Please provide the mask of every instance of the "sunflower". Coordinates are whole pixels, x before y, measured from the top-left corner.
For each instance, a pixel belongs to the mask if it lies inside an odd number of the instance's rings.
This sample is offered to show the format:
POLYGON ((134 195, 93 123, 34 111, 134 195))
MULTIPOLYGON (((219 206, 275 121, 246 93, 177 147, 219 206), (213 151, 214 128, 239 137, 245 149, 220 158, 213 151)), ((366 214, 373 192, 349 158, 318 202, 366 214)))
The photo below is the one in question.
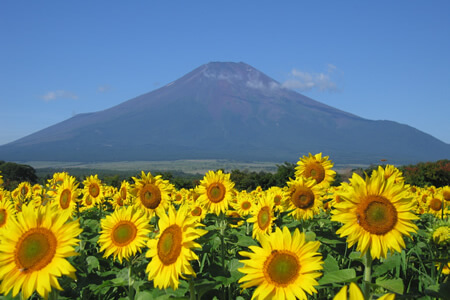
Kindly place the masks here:
POLYGON ((400 252, 405 246, 403 235, 410 236, 410 232, 417 232, 417 227, 412 221, 419 218, 411 211, 414 207, 413 203, 409 197, 408 191, 403 182, 395 183, 395 177, 384 178, 383 174, 377 171, 373 171, 370 177, 366 176, 366 180, 364 180, 355 172, 350 180, 350 185, 339 193, 341 202, 336 204, 332 214, 331 220, 343 223, 343 225, 336 233, 342 237, 347 236, 348 248, 357 243, 357 251, 359 251, 364 255, 368 250, 373 258, 386 257, 388 250, 394 250, 400 252))
POLYGON ((438 246, 442 246, 444 247, 450 244, 450 222, 448 221, 441 221, 433 227, 435 228, 431 230, 431 239, 434 244, 438 246))
POLYGON ((273 227, 273 223, 276 218, 274 216, 274 198, 270 196, 263 197, 255 204, 253 210, 252 208, 251 217, 246 221, 249 223, 253 223, 252 237, 260 240, 261 235, 271 234, 273 227))
POLYGON ((445 218, 448 214, 448 209, 445 204, 446 204, 444 200, 443 195, 442 193, 437 192, 428 197, 427 201, 428 213, 430 213, 435 216, 435 217, 440 219, 445 218))
POLYGON ((208 212, 215 213, 217 216, 221 213, 225 213, 232 198, 233 194, 234 183, 230 179, 230 174, 225 174, 220 170, 216 172, 209 171, 205 174, 204 178, 200 181, 200 185, 196 186, 196 191, 199 195, 197 200, 206 208, 208 212))
POLYGON ((84 204, 85 202, 89 203, 87 207, 92 203, 92 206, 94 206, 100 203, 101 203, 102 199, 104 196, 104 192, 103 185, 100 179, 98 179, 98 175, 97 174, 95 175, 91 175, 86 178, 83 182, 84 187, 83 192, 84 195, 83 200, 84 204), (85 199, 89 198, 87 201, 85 199))
POLYGON ((281 229, 277 227, 276 231, 267 236, 261 236, 261 247, 257 246, 250 246, 249 248, 253 252, 241 251, 239 254, 249 259, 239 261, 245 265, 237 270, 246 275, 239 279, 239 281, 244 289, 257 286, 251 298, 264 299, 307 299, 306 293, 310 295, 317 292, 314 286, 318 285, 316 278, 320 277, 323 263, 322 257, 317 251, 320 245, 319 241, 309 242, 305 242, 305 235, 296 228, 292 235, 287 227, 281 229))
POLYGON ((151 229, 148 220, 143 212, 138 210, 132 206, 118 208, 112 213, 101 220, 101 229, 98 243, 101 245, 100 252, 105 250, 104 257, 109 257, 112 253, 114 259, 118 259, 121 264, 123 259, 128 260, 131 256, 135 255, 137 251, 141 252, 141 250, 146 244, 151 229))
POLYGON ((135 182, 134 188, 132 190, 133 195, 136 197, 135 204, 136 207, 142 209, 146 214, 148 218, 154 217, 153 216, 156 211, 158 215, 164 213, 164 210, 167 208, 170 201, 170 194, 173 188, 173 187, 168 180, 163 180, 161 175, 153 176, 149 171, 147 175, 143 170, 141 173, 141 178, 132 177, 135 182))
POLYGON ((1 188, 4 182, 3 179, 3 177, 0 173, 0 186, 1 188))
POLYGON ((450 186, 447 185, 442 188, 442 191, 443 197, 446 202, 450 202, 450 186))
POLYGON ((68 222, 68 214, 62 214, 52 206, 40 207, 36 209, 30 205, 23 205, 22 210, 17 216, 17 221, 11 222, 8 226, 8 234, 1 235, 0 254, 0 293, 7 294, 11 291, 14 298, 21 289, 24 300, 29 298, 34 291, 46 299, 52 288, 62 290, 57 278, 62 275, 67 275, 75 279, 75 269, 65 258, 78 254, 74 250, 79 241, 76 237, 82 232, 78 220, 68 222))
POLYGON ((276 186, 272 186, 267 190, 265 195, 263 196, 265 197, 269 197, 273 199, 274 206, 274 210, 279 212, 283 211, 283 208, 282 201, 284 197, 284 192, 283 188, 276 186))
POLYGON ((65 210, 71 212, 75 210, 77 203, 77 199, 79 194, 78 191, 78 184, 73 176, 67 176, 62 183, 57 186, 56 195, 55 199, 53 203, 61 210, 65 210))
POLYGON ((236 211, 240 216, 247 216, 250 212, 254 205, 254 196, 250 194, 249 195, 246 191, 242 191, 237 194, 236 198, 236 202, 231 205, 236 211))
POLYGON ((0 230, 7 228, 8 225, 14 217, 15 213, 14 208, 11 202, 11 201, 4 199, 6 200, 1 201, 0 199, 0 230))
POLYGON ((201 222, 206 216, 206 210, 199 204, 195 202, 187 202, 186 204, 182 204, 186 206, 187 206, 187 210, 188 214, 194 218, 197 222, 201 222))
POLYGON ((148 281, 153 280, 156 288, 164 289, 170 286, 174 290, 178 288, 180 275, 183 279, 185 274, 195 276, 195 273, 189 261, 194 260, 198 260, 198 256, 193 252, 193 248, 202 248, 195 240, 207 232, 198 228, 201 224, 187 214, 187 206, 181 206, 177 212, 171 205, 168 210, 168 215, 162 213, 158 222, 159 232, 155 239, 150 239, 147 244, 149 249, 145 256, 151 259, 145 271, 148 273, 148 281))
POLYGON ((382 173, 385 178, 386 179, 387 179, 392 176, 395 178, 395 180, 394 178, 395 183, 404 182, 404 178, 402 173, 399 169, 392 165, 387 164, 384 168, 382 166, 378 166, 378 172, 382 173))
POLYGON ((294 216, 297 220, 304 219, 302 220, 312 219, 314 215, 318 214, 323 205, 321 194, 323 190, 322 186, 316 184, 315 180, 301 176, 294 180, 292 179, 287 183, 288 187, 284 200, 284 211, 293 210, 290 214, 294 216))
POLYGON ((333 168, 333 163, 329 160, 329 156, 322 157, 322 153, 319 153, 313 156, 310 152, 308 156, 304 156, 297 162, 297 166, 295 169, 295 175, 297 178, 303 176, 303 177, 315 179, 317 184, 324 187, 328 187, 334 180, 336 172, 330 168, 333 168))
POLYGON ((20 182, 18 186, 13 192, 14 195, 16 199, 15 200, 22 203, 26 202, 31 199, 32 195, 32 187, 30 183, 28 182, 20 182))
MULTIPOLYGON (((364 299, 364 297, 358 285, 353 282, 351 282, 349 286, 349 288, 347 285, 343 286, 339 292, 334 296, 333 300, 345 300, 349 299, 351 300, 356 299, 354 300, 364 299), (347 294, 347 290, 348 288, 348 292, 347 294)), ((388 293, 378 298, 378 300, 394 300, 396 295, 392 293, 388 293)))

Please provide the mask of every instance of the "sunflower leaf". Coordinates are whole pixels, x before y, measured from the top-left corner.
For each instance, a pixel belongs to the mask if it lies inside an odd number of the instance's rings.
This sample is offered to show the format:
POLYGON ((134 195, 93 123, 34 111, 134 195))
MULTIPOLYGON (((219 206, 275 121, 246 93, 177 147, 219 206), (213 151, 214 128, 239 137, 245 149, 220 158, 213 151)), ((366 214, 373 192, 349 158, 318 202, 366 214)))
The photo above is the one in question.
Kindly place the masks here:
POLYGON ((404 289, 404 285, 402 279, 399 278, 395 279, 388 279, 378 278, 377 277, 376 282, 377 285, 394 292, 399 294, 403 294, 404 289))
POLYGON ((372 275, 373 277, 377 277, 386 273, 391 270, 392 270, 397 267, 400 266, 401 260, 401 259, 400 255, 394 254, 394 255, 389 257, 385 259, 381 265, 374 266, 374 271, 372 275))
POLYGON ((349 282, 355 280, 356 275, 356 271, 353 269, 344 269, 340 270, 327 273, 319 280, 319 284, 321 285, 334 283, 349 282))

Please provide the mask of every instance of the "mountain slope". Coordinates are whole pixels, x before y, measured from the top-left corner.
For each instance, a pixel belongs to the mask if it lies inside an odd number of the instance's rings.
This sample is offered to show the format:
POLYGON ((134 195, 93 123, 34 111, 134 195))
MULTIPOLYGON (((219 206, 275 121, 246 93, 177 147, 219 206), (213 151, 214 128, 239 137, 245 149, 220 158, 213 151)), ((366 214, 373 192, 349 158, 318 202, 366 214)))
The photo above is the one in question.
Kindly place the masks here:
POLYGON ((369 163, 383 158, 392 163, 404 163, 449 158, 450 146, 429 135, 409 126, 390 121, 371 121, 336 109, 284 88, 277 82, 247 64, 214 62, 203 65, 166 86, 122 103, 114 107, 94 113, 81 114, 6 145, 0 147, 0 159, 20 161, 35 160, 80 161, 164 160, 213 158, 222 159, 274 161, 295 161, 300 156, 309 152, 321 152, 342 163, 358 162, 369 163))

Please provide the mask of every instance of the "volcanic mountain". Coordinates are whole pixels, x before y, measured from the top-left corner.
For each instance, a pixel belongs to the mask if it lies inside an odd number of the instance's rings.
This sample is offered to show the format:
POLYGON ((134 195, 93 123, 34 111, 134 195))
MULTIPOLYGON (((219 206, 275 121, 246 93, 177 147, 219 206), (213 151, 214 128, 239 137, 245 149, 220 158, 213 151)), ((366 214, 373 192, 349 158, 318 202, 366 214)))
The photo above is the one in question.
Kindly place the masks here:
POLYGON ((163 87, 99 112, 81 114, 0 147, 0 159, 15 161, 76 161, 80 162, 197 159, 226 159, 240 161, 297 161, 302 154, 322 152, 336 162, 345 163, 376 163, 385 158, 391 163, 409 163, 450 158, 450 145, 412 127, 391 121, 377 121, 365 119, 320 103, 296 92, 285 88, 279 83, 245 63, 211 62, 200 67, 163 87))

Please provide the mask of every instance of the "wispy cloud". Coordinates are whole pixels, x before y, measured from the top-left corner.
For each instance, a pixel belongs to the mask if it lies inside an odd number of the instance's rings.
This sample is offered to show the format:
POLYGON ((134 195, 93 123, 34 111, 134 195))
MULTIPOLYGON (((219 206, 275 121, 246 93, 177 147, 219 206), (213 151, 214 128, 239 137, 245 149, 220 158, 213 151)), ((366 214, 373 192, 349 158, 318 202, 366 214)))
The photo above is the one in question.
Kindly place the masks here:
POLYGON ((337 85, 332 78, 332 73, 336 70, 336 66, 329 64, 326 72, 317 73, 313 73, 301 71, 294 68, 289 75, 290 78, 283 82, 282 86, 286 88, 299 90, 302 91, 307 91, 315 89, 321 91, 337 91, 338 89, 337 85))
POLYGON ((109 85, 102 85, 97 88, 97 92, 103 93, 105 92, 109 92, 107 91, 111 90, 111 86, 109 85))
POLYGON ((57 90, 55 91, 50 91, 40 97, 42 99, 47 102, 59 99, 78 99, 78 96, 74 93, 69 91, 63 90, 57 90))

